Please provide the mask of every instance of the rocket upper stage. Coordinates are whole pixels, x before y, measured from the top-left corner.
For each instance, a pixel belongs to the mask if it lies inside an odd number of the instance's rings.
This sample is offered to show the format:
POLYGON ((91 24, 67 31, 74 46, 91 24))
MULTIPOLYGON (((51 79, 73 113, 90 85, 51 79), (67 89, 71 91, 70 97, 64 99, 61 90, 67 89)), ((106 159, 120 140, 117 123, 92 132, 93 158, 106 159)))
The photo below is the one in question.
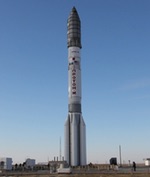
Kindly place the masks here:
POLYGON ((82 48, 81 43, 81 29, 80 20, 79 16, 75 7, 73 7, 68 19, 67 24, 68 29, 67 32, 67 44, 68 48, 73 46, 76 47, 74 46, 81 48, 82 48))

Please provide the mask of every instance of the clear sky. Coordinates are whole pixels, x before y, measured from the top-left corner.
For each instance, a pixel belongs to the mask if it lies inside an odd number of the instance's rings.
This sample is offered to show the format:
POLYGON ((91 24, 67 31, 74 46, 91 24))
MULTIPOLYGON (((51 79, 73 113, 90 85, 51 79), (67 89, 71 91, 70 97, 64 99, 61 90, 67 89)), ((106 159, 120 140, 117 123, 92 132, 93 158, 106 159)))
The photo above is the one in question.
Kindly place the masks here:
POLYGON ((60 156, 60 136, 61 138, 61 154, 64 155, 64 124, 67 117, 68 109, 68 67, 67 58, 68 54, 67 49, 67 19, 73 6, 75 6, 80 16, 82 28, 82 93, 82 110, 84 119, 86 123, 87 149, 87 162, 100 163, 108 163, 111 157, 117 157, 119 162, 119 145, 121 145, 122 151, 122 161, 128 163, 128 160, 139 162, 143 162, 143 158, 150 158, 150 142, 149 138, 150 134, 150 0, 90 0, 86 1, 76 0, 0 0, 0 157, 12 157, 14 163, 23 163, 26 158, 35 158, 37 162, 46 162, 53 159, 56 156, 60 156))

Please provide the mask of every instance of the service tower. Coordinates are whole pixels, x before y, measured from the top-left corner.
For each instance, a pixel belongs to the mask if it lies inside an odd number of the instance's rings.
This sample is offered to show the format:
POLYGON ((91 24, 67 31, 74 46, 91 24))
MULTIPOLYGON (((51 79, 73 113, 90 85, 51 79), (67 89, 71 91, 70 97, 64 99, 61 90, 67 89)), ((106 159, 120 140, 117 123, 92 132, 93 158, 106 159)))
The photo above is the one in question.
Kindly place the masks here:
POLYGON ((68 115, 67 119, 65 123, 65 159, 68 163, 69 165, 73 166, 77 166, 86 165, 86 126, 83 119, 82 115, 81 106, 81 66, 80 49, 82 48, 81 43, 81 31, 80 20, 79 16, 75 7, 73 7, 68 19, 67 24, 67 35, 68 57, 68 115))

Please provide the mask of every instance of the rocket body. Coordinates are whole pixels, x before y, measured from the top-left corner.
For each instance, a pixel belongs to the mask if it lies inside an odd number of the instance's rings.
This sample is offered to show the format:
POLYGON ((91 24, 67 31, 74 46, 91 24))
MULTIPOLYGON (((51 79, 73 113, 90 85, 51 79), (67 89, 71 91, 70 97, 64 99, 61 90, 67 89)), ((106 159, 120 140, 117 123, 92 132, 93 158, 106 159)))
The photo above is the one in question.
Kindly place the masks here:
POLYGON ((86 126, 83 119, 82 115, 81 106, 81 55, 80 57, 81 41, 80 20, 77 12, 74 6, 73 8, 68 19, 68 24, 67 22, 68 29, 67 33, 68 47, 68 115, 67 119, 65 123, 65 159, 68 163, 69 165, 73 166, 86 165, 86 126))

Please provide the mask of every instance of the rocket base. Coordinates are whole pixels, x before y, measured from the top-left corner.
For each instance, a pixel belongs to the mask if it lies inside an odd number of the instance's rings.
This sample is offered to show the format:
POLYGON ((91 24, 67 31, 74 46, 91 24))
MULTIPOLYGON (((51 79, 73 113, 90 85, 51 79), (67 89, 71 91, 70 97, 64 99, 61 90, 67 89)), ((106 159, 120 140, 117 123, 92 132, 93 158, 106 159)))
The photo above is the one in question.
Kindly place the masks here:
POLYGON ((67 161, 69 165, 74 166, 79 166, 86 165, 86 130, 86 126, 85 124, 81 113, 70 113, 69 112, 68 117, 65 123, 65 160, 67 161))

